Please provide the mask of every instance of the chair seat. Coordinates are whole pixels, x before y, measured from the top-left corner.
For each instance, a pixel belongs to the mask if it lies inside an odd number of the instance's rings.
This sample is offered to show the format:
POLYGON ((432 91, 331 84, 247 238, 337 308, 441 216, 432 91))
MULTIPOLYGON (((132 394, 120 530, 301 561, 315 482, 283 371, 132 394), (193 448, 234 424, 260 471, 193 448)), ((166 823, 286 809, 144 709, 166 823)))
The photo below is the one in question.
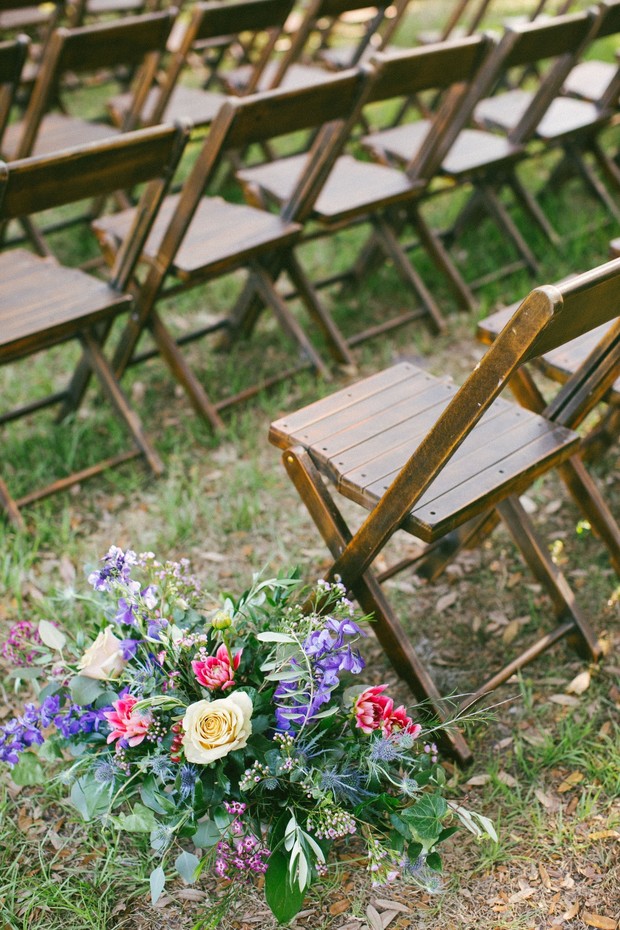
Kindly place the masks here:
MULTIPOLYGON (((165 121, 173 122, 186 118, 191 119, 194 126, 207 125, 211 123, 228 97, 224 94, 181 85, 177 85, 173 91, 163 115, 165 121)), ((116 125, 121 125, 133 98, 130 92, 113 97, 107 104, 111 117, 116 125)), ((159 96, 159 91, 154 87, 149 93, 142 112, 141 125, 151 125, 153 110, 159 96)))
POLYGON ((132 302, 131 296, 113 291, 108 284, 78 270, 56 265, 54 261, 41 258, 21 249, 0 252, 0 358, 4 362, 22 357, 35 350, 43 349, 64 341, 105 318, 109 318, 110 313, 129 309, 132 302))
POLYGON ((590 100, 596 100, 601 97, 618 70, 614 63, 594 60, 579 63, 571 70, 564 83, 562 93, 590 100))
MULTIPOLYGON (((456 392, 456 386, 408 363, 403 362, 272 423, 269 440, 284 449, 303 445, 321 472, 332 480, 343 495, 372 510, 456 392)), ((404 527, 426 542, 434 541, 475 515, 485 512, 509 492, 518 494, 531 484, 533 477, 567 458, 580 442, 577 434, 502 399, 493 404, 412 510, 404 527)))
POLYGON ((87 5, 87 13, 94 15, 114 14, 131 12, 138 13, 142 12, 145 8, 144 0, 88 0, 87 5))
MULTIPOLYGON (((360 161, 350 156, 340 156, 317 200, 313 212, 316 217, 328 223, 336 222, 409 199, 422 185, 413 185, 401 171, 370 163, 360 161)), ((240 171, 237 176, 244 182, 257 185, 279 204, 284 203, 292 194, 307 155, 301 154, 240 171)))
MULTIPOLYGON (((519 156, 522 150, 504 138, 481 130, 464 129, 458 136, 441 165, 441 173, 452 176, 463 175, 484 167, 491 163, 495 165, 503 160, 510 161, 519 156)), ((370 150, 378 153, 383 152, 389 157, 406 164, 413 158, 425 137, 428 126, 427 121, 418 121, 413 123, 405 124, 364 137, 362 142, 370 150)))
POLYGON ((0 29, 9 31, 41 25, 47 23, 53 10, 49 7, 43 5, 31 8, 6 10, 0 13, 0 29))
MULTIPOLYGON (((298 238, 302 227, 296 223, 286 223, 279 216, 244 205, 230 203, 218 197, 202 198, 174 261, 171 271, 184 281, 199 276, 208 276, 221 273, 243 265, 247 258, 293 242, 298 238)), ((164 200, 144 250, 144 259, 149 260, 157 254, 162 238, 178 202, 179 194, 164 200)), ((115 214, 99 218, 92 223, 95 233, 112 235, 119 243, 127 235, 134 217, 134 210, 126 210, 115 214)))
POLYGON ((527 109, 532 99, 532 93, 521 89, 514 89, 489 98, 484 99, 477 104, 474 113, 475 119, 484 126, 493 129, 508 131, 517 125, 527 109))
MULTIPOLYGON (((284 89, 293 90, 308 86, 312 86, 323 83, 334 75, 328 70, 307 65, 293 64, 287 68, 283 78, 278 86, 284 89)), ((230 88, 233 93, 243 94, 254 69, 249 65, 245 65, 225 73, 222 77, 226 86, 230 88)), ((278 61, 273 61, 268 63, 262 72, 256 90, 261 91, 270 89, 277 71, 278 61)))
MULTIPOLYGON (((53 154, 68 148, 89 143, 99 142, 119 134, 119 129, 103 123, 89 122, 62 114, 54 113, 45 116, 41 124, 31 155, 36 156, 53 154)), ((22 123, 18 122, 8 126, 2 141, 2 152, 7 161, 15 159, 23 129, 22 123)))
MULTIPOLYGON (((607 324, 598 327, 537 359, 537 365, 551 378, 562 383, 571 376, 585 360, 612 324, 607 324)), ((488 345, 494 342, 499 333, 516 309, 519 304, 513 304, 494 313, 479 322, 477 330, 477 335, 480 340, 488 345)), ((620 376, 613 385, 613 392, 620 398, 620 376)))
POLYGON ((557 97, 552 102, 537 128, 536 137, 548 141, 558 140, 567 135, 573 135, 581 131, 587 132, 600 127, 607 121, 609 113, 600 111, 592 102, 566 97, 557 97))

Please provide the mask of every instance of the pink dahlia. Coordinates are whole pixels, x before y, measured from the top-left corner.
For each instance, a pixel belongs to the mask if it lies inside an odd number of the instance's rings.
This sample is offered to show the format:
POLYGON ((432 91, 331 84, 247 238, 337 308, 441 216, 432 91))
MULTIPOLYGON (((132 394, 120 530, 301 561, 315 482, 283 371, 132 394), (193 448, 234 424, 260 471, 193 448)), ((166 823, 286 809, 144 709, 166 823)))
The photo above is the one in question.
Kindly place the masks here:
POLYGON ((108 743, 120 738, 125 739, 130 747, 137 746, 143 741, 153 720, 150 711, 142 712, 132 710, 139 699, 130 694, 112 703, 114 710, 104 712, 104 715, 112 729, 107 738, 108 743))
POLYGON ((198 682, 205 687, 211 690, 219 689, 224 690, 234 685, 234 673, 238 668, 243 650, 238 651, 232 659, 232 665, 226 645, 222 644, 217 650, 215 656, 210 656, 204 659, 196 659, 192 661, 192 668, 198 682))
POLYGON ((356 721, 356 727, 360 728, 363 732, 368 733, 383 727, 384 721, 389 718, 393 711, 393 700, 382 693, 388 685, 368 687, 358 696, 354 704, 354 714, 356 721))

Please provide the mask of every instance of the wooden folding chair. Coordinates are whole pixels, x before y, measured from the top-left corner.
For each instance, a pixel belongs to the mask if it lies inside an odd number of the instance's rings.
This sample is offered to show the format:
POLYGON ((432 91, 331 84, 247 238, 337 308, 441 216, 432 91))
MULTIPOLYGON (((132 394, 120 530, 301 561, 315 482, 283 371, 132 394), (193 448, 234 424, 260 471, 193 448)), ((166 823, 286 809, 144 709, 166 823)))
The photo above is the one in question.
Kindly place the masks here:
MULTIPOLYGON (((354 268, 344 275, 357 283, 380 262, 391 261, 406 286, 412 290, 417 299, 415 308, 407 308, 382 322, 347 336, 350 346, 395 327, 424 317, 436 331, 446 326, 436 301, 398 240, 405 227, 411 227, 418 233, 421 243, 444 276, 461 307, 471 308, 475 300, 440 241, 423 218, 418 207, 448 148, 471 111, 463 107, 469 84, 481 67, 492 46, 491 37, 477 36, 413 50, 376 55, 372 60, 377 72, 367 100, 368 105, 426 91, 442 92, 445 96, 435 114, 412 125, 417 138, 410 151, 410 161, 405 174, 396 168, 368 163, 349 155, 343 155, 336 161, 310 216, 325 233, 332 234, 362 222, 369 223, 373 231, 368 245, 362 250, 354 268)), ((242 169, 238 173, 250 202, 284 202, 289 195, 304 155, 297 155, 266 164, 242 169)))
POLYGON ((93 73, 122 65, 140 68, 136 80, 132 107, 128 112, 122 128, 128 130, 135 127, 161 53, 165 50, 166 42, 177 12, 171 9, 164 12, 131 17, 109 23, 72 29, 58 28, 52 36, 23 119, 10 125, 3 140, 2 155, 9 161, 36 155, 44 155, 72 146, 102 140, 116 134, 118 130, 108 124, 89 121, 60 112, 49 113, 49 108, 56 105, 63 76, 69 73, 76 74, 93 73))
MULTIPOLYGON (((520 180, 516 168, 528 153, 527 145, 580 51, 585 46, 592 31, 595 13, 590 12, 557 17, 548 21, 520 24, 509 27, 472 82, 464 107, 480 121, 481 110, 487 103, 502 113, 502 101, 521 99, 522 90, 512 90, 478 102, 516 68, 543 61, 552 63, 543 85, 519 112, 520 118, 513 131, 504 137, 488 129, 465 127, 455 138, 451 147, 445 154, 438 175, 457 186, 471 185, 474 193, 445 237, 446 243, 451 242, 482 215, 488 215, 517 252, 518 260, 504 265, 492 274, 469 284, 473 289, 494 278, 508 274, 525 266, 534 274, 538 267, 535 255, 500 197, 501 192, 508 187, 531 223, 537 225, 551 242, 558 243, 558 237, 537 202, 520 180)), ((376 133, 364 139, 364 143, 377 159, 389 163, 407 163, 417 139, 416 123, 411 123, 376 133)))
POLYGON ((417 32, 416 40, 421 44, 433 44, 456 38, 473 35, 480 30, 489 5, 491 0, 456 0, 450 14, 441 28, 437 30, 417 32))
MULTIPOLYGON (((174 375, 185 390, 195 410, 215 428, 223 426, 220 411, 309 364, 326 378, 330 370, 275 285, 284 272, 293 282, 310 317, 313 328, 320 331, 331 354, 340 362, 351 362, 348 350, 297 262, 293 250, 302 230, 301 222, 312 205, 327 172, 347 138, 369 86, 369 73, 356 69, 331 78, 323 84, 294 91, 281 90, 229 100, 220 111, 181 193, 165 200, 143 253, 148 272, 137 294, 138 305, 119 341, 112 365, 119 378, 130 363, 160 353, 174 375), (301 362, 222 400, 212 400, 181 352, 181 345, 212 332, 226 331, 231 339, 250 335, 260 311, 267 306, 301 355, 301 362), (218 168, 230 152, 308 129, 318 129, 313 151, 300 171, 298 182, 283 208, 276 214, 213 196, 202 196, 217 178, 218 168), (231 314, 175 341, 155 305, 163 298, 238 270, 246 271, 245 283, 231 314), (137 344, 146 329, 154 339, 158 350, 134 356, 137 344)), ((109 256, 113 256, 135 214, 130 210, 99 218, 92 226, 109 256)), ((77 370, 72 389, 72 408, 79 404, 89 372, 86 362, 77 370)))
POLYGON ((53 0, 43 5, 36 0, 0 0, 0 40, 12 40, 25 33, 31 40, 28 59, 22 71, 20 83, 22 88, 29 90, 37 75, 41 60, 45 57, 47 46, 55 28, 60 24, 65 8, 64 0, 53 0))
MULTIPOLYGON (((461 709, 471 706, 560 639, 570 636, 586 657, 596 660, 602 652, 597 638, 561 572, 556 567, 518 498, 534 480, 554 467, 566 465, 579 449, 579 436, 572 428, 607 392, 620 371, 620 259, 560 285, 537 288, 526 298, 461 388, 404 362, 272 423, 269 439, 283 450, 283 464, 334 558, 326 579, 340 578, 366 612, 374 614, 374 629, 394 667, 441 721, 446 719, 443 701, 427 667, 418 655, 379 583, 400 569, 400 565, 377 576, 371 567, 395 532, 402 529, 426 543, 428 550, 447 545, 454 530, 468 530, 469 541, 481 535, 488 521, 499 515, 536 577, 548 592, 558 623, 462 701, 461 709), (499 397, 521 365, 611 320, 616 320, 605 339, 541 414, 533 413, 499 397), (350 529, 336 503, 337 492, 370 511, 357 530, 350 529)), ((460 761, 468 761, 472 755, 459 730, 447 729, 445 742, 460 761)))
MULTIPOLYGON (((590 23, 584 28, 583 37, 576 36, 574 46, 565 50, 542 78, 537 89, 515 88, 480 101, 475 110, 476 119, 487 128, 504 133, 508 139, 524 144, 534 141, 544 144, 544 152, 556 147, 563 150, 564 156, 561 168, 545 183, 545 187, 555 188, 568 163, 577 171, 587 186, 606 207, 616 220, 620 220, 620 209, 584 158, 585 153, 592 154, 608 179, 620 190, 620 171, 598 143, 598 137, 613 117, 620 87, 620 69, 600 97, 594 103, 562 97, 562 88, 580 56, 601 31, 605 36, 620 31, 620 4, 613 0, 589 11, 590 23)), ((551 21, 551 27, 563 21, 578 20, 579 14, 574 14, 551 21)), ((525 30, 528 40, 541 28, 534 24, 525 30)), ((558 239, 547 222, 547 237, 557 243, 558 239)), ((544 47, 538 57, 542 60, 550 57, 548 48, 544 47)))
POLYGON ((28 50, 29 44, 27 37, 23 36, 14 41, 0 43, 0 147, 4 132, 10 116, 11 110, 28 50))
MULTIPOLYGON (((148 95, 141 114, 142 125, 153 125, 165 119, 191 118, 194 128, 201 128, 210 124, 227 97, 225 92, 181 84, 179 80, 190 56, 197 50, 202 51, 206 44, 209 48, 219 40, 226 40, 221 55, 217 55, 208 69, 205 85, 225 82, 225 48, 241 41, 253 60, 245 66, 244 93, 252 93, 257 88, 264 69, 271 56, 285 21, 292 8, 293 0, 245 0, 226 4, 218 2, 200 2, 196 4, 178 47, 171 54, 168 66, 148 95)), ((131 101, 131 96, 126 94, 110 100, 110 111, 115 122, 121 125, 131 101)))
MULTIPOLYGON (((161 474, 163 466, 122 391, 100 348, 98 327, 131 310, 133 303, 127 287, 144 243, 184 147, 189 131, 188 127, 175 128, 168 126, 130 133, 108 141, 66 150, 56 155, 14 161, 8 168, 1 162, 0 222, 93 196, 113 192, 119 187, 132 187, 149 182, 137 208, 131 230, 117 256, 107 282, 20 249, 10 249, 0 253, 0 365, 12 364, 62 343, 78 340, 108 399, 132 436, 134 448, 57 480, 15 500, 0 477, 0 503, 15 526, 24 526, 20 508, 138 455, 144 455, 153 473, 161 474)), ((0 424, 7 423, 66 400, 65 391, 27 403, 0 415, 0 424)))
MULTIPOLYGON (((264 69, 257 84, 257 90, 266 90, 278 87, 293 89, 324 81, 332 70, 343 70, 354 67, 362 62, 382 22, 389 4, 388 0, 375 0, 371 3, 366 0, 310 0, 296 29, 291 35, 289 48, 278 58, 273 58, 264 69), (370 15, 362 21, 356 41, 343 47, 342 52, 335 55, 331 54, 332 47, 338 49, 334 38, 344 17, 360 10, 369 11, 370 15)), ((247 85, 248 76, 247 69, 243 68, 228 75, 227 83, 232 92, 243 93, 247 85)))

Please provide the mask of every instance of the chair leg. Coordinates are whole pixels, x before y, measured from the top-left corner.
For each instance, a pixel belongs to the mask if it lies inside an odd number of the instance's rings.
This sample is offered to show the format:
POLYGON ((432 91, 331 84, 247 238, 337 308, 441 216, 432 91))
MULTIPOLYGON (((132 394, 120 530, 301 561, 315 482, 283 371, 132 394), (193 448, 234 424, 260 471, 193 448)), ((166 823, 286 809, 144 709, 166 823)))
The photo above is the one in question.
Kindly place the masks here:
MULTIPOLYGON (((402 626, 393 612, 372 572, 367 572, 349 584, 347 579, 342 580, 351 590, 364 612, 374 615, 373 629, 387 656, 397 672, 408 684, 418 699, 424 703, 426 709, 445 723, 447 719, 442 699, 433 680, 420 660, 402 626)), ((338 557, 351 537, 351 533, 308 454, 303 449, 295 448, 286 451, 283 456, 285 468, 334 558, 338 557)), ((441 730, 441 742, 444 749, 456 758, 462 765, 472 761, 472 753, 460 732, 452 727, 441 730)))
POLYGON ((528 268, 535 275, 538 271, 538 262, 498 196, 493 186, 487 183, 482 183, 478 187, 488 211, 501 231, 510 239, 528 268))
POLYGON ((167 330, 157 312, 153 308, 148 319, 148 325, 155 340, 162 356, 174 377, 184 389, 195 411, 208 422, 215 430, 224 429, 224 424, 216 407, 213 403, 187 363, 175 340, 167 330))
POLYGON ((10 522, 19 530, 25 530, 25 525, 24 520, 16 503, 11 495, 5 482, 0 477, 0 505, 5 511, 10 522))
POLYGON ((609 551, 611 560, 616 572, 620 575, 620 528, 606 504, 597 486, 586 469, 581 459, 576 456, 559 467, 560 474, 569 492, 591 525, 595 533, 603 540, 609 551))
POLYGON ((457 269, 440 239, 421 215, 420 211, 413 206, 407 209, 407 214, 411 224, 418 232, 421 242, 438 269, 443 273, 454 294, 459 305, 466 311, 470 311, 476 308, 477 302, 471 290, 457 269))
POLYGON ((417 294, 436 331, 442 334, 446 329, 446 325, 440 310, 430 292, 407 257, 400 245, 391 225, 383 215, 379 214, 371 219, 387 256, 391 259, 404 282, 417 294))
POLYGON ((613 199, 605 186, 598 177, 595 172, 582 156, 582 153, 575 148, 566 146, 566 151, 568 156, 586 185, 605 207, 616 222, 620 222, 620 210, 613 199))
POLYGON ((553 562, 546 548, 537 535, 531 522, 518 498, 511 496, 497 505, 498 512, 531 570, 548 592, 552 600, 557 616, 569 619, 574 632, 579 633, 577 644, 579 652, 589 659, 598 660, 602 654, 601 645, 588 621, 576 604, 574 595, 564 576, 553 562))
POLYGON ((285 268, 293 284, 304 303, 312 320, 318 325, 326 340, 329 349, 335 361, 345 365, 354 366, 355 361, 343 336, 328 312, 324 308, 301 266, 294 252, 290 250, 285 257, 285 268))
POLYGON ((331 373, 319 355, 283 299, 276 290, 272 276, 269 271, 258 263, 252 263, 252 271, 255 277, 256 289, 258 294, 266 305, 270 306, 283 329, 298 345, 304 354, 324 379, 331 380, 331 373))
POLYGON ((507 180, 517 199, 523 207, 530 218, 541 230, 549 242, 558 248, 561 243, 561 238, 549 221, 535 198, 531 193, 522 183, 515 172, 511 172, 507 180))
POLYGON ((80 340, 88 359, 89 365, 99 379, 104 390, 117 412, 128 428, 137 446, 141 450, 154 474, 159 475, 164 473, 164 465, 144 433, 141 423, 137 415, 129 405, 109 365, 104 356, 100 346, 93 334, 88 332, 83 332, 80 336, 80 340))

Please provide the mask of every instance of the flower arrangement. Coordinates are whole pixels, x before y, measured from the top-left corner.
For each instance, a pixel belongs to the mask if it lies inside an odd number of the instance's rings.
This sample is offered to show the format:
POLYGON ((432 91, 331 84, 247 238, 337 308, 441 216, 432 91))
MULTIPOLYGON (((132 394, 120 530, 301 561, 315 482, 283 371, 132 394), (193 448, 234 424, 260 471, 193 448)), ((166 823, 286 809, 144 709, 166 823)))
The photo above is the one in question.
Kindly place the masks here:
POLYGON ((300 909, 309 886, 327 874, 329 853, 338 842, 353 842, 376 883, 389 882, 398 876, 418 882, 442 869, 437 846, 463 824, 476 835, 495 835, 490 821, 445 798, 445 777, 432 736, 388 695, 386 685, 356 684, 365 667, 357 644, 366 632, 341 584, 319 583, 308 595, 295 577, 258 579, 239 597, 209 598, 188 571, 187 561, 159 563, 152 553, 141 554, 112 547, 88 578, 100 603, 101 629, 89 646, 82 632, 70 639, 54 622, 22 622, 13 628, 2 650, 16 679, 28 679, 37 691, 37 701, 26 705, 21 715, 0 726, 0 759, 11 766, 14 780, 24 785, 38 782, 44 761, 58 759, 74 805, 85 820, 99 819, 115 829, 148 833, 155 863, 149 881, 153 902, 161 895, 172 863, 186 881, 192 881, 208 866, 222 882, 261 881, 267 902, 279 922, 289 922, 300 909))

